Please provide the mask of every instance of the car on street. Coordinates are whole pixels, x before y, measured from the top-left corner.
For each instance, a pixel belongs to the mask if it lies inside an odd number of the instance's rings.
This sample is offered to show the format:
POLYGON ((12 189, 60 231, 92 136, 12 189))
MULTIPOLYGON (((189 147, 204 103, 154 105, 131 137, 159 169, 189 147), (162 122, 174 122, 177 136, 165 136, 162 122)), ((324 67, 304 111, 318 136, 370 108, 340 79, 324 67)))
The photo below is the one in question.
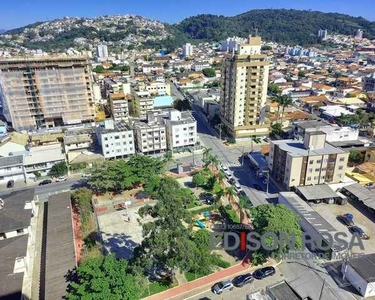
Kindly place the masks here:
POLYGON ((276 273, 276 271, 274 267, 270 266, 269 267, 265 267, 257 270, 253 273, 253 277, 259 280, 261 280, 267 277, 272 276, 276 273))
POLYGON ((241 185, 237 182, 234 183, 235 190, 237 193, 241 193, 239 192, 243 191, 241 185))
POLYGON ((351 226, 353 227, 349 227, 349 231, 353 234, 355 234, 359 235, 360 238, 366 240, 370 239, 370 238, 363 230, 363 229, 357 226, 351 226))
POLYGON ((226 280, 228 281, 224 281, 216 283, 214 286, 212 286, 211 290, 213 293, 218 295, 224 292, 229 290, 229 291, 233 290, 234 286, 230 280, 226 280))
POLYGON ((56 181, 57 182, 62 182, 67 180, 67 177, 65 176, 61 176, 57 178, 56 181))
POLYGON ((232 282, 235 287, 241 287, 245 285, 253 282, 254 280, 254 278, 251 273, 245 273, 247 274, 240 275, 235 277, 232 281, 232 282))
POLYGON ((258 184, 253 184, 253 188, 260 191, 262 190, 261 186, 258 184))
POLYGON ((355 225, 352 217, 348 214, 342 214, 344 215, 339 215, 337 216, 337 220, 338 220, 345 225, 349 227, 353 226, 355 225))
POLYGON ((44 180, 38 183, 40 184, 37 185, 41 186, 49 184, 53 183, 51 182, 53 181, 49 179, 45 179, 47 180, 44 180))
POLYGON ((229 171, 228 167, 224 166, 222 166, 221 169, 223 172, 228 172, 229 171))

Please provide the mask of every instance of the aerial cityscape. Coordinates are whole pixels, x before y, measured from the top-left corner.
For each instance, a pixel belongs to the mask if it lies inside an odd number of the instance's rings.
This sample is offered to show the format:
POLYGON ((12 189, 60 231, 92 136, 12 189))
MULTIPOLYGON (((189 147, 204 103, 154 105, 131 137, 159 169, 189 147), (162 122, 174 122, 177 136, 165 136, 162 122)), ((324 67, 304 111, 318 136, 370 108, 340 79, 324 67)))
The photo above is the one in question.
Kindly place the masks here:
MULTIPOLYGON (((150 7, 144 9, 146 17, 131 11, 141 11, 143 3, 131 4, 115 14, 87 12, 86 16, 57 16, 56 12, 35 22, 38 4, 28 17, 23 6, 18 15, 6 16, 14 4, 5 4, 0 15, 0 66, 0 300, 110 299, 181 300, 348 300, 375 299, 375 22, 366 12, 375 10, 374 3, 363 0, 335 8, 334 1, 322 12, 297 5, 283 8, 282 1, 274 8, 267 6, 240 12, 233 10, 224 15, 207 12, 184 17, 179 13, 161 21, 150 17, 150 7)), ((167 11, 185 6, 200 5, 194 1, 189 3, 167 6, 167 11)), ((165 4, 161 2, 153 8, 161 16, 165 4)), ((77 0, 76 15, 82 14, 81 2, 77 0)), ((183 14, 195 11, 190 7, 183 14)))

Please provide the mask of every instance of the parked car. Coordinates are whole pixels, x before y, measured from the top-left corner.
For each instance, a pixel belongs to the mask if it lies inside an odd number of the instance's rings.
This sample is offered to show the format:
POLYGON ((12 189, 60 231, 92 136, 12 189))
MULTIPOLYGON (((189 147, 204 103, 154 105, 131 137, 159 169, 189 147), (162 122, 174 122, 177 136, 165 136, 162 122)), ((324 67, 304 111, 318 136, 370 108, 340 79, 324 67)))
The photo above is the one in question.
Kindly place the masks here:
POLYGON ((49 179, 45 179, 47 180, 44 180, 38 183, 40 184, 37 185, 41 186, 49 184, 53 183, 51 182, 53 181, 49 179))
POLYGON ((7 183, 7 188, 13 188, 14 186, 14 180, 9 180, 7 183))
POLYGON ((276 271, 274 267, 270 266, 271 267, 265 267, 257 270, 253 273, 253 277, 259 280, 261 280, 267 277, 272 276, 276 273, 276 271))
POLYGON ((57 178, 56 181, 57 182, 62 182, 67 180, 67 177, 65 176, 61 176, 57 178))
POLYGON ((349 227, 353 226, 355 225, 353 219, 354 218, 349 218, 351 217, 346 214, 341 215, 337 216, 337 218, 340 222, 349 227))
POLYGON ((236 192, 238 193, 242 191, 242 189, 241 185, 237 182, 235 182, 234 185, 236 192))
POLYGON ((231 184, 234 184, 235 182, 235 180, 232 176, 229 180, 228 178, 228 182, 231 184))
POLYGON ((223 172, 228 172, 229 171, 228 167, 224 166, 222 166, 221 169, 223 172))
POLYGON ((228 281, 223 281, 215 284, 211 289, 213 293, 218 295, 228 290, 232 291, 234 287, 231 281, 227 280, 228 281))
POLYGON ((362 240, 363 239, 367 240, 371 238, 363 231, 363 229, 357 226, 351 226, 353 227, 349 227, 349 231, 353 234, 358 234, 362 240))
POLYGON ((255 190, 260 190, 261 192, 262 189, 260 185, 258 184, 253 184, 253 188, 257 189, 255 190))
POLYGON ((247 273, 247 274, 240 275, 235 277, 232 281, 233 285, 237 287, 241 287, 254 281, 254 278, 251 273, 247 273))
POLYGON ((84 173, 80 176, 83 178, 87 178, 91 176, 91 174, 85 173, 84 173))

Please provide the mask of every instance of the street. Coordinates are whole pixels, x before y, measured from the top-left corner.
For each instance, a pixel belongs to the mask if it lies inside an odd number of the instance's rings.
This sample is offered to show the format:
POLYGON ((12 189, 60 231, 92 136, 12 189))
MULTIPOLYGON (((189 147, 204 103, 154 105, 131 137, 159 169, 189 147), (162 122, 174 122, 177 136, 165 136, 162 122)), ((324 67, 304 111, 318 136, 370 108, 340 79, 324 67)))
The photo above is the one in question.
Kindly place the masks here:
MULTIPOLYGON (((197 122, 197 131, 200 141, 207 148, 211 148, 212 154, 217 156, 221 163, 230 169, 246 194, 255 206, 269 203, 268 199, 277 197, 278 189, 270 181, 269 188, 269 195, 267 196, 265 192, 266 186, 262 181, 256 177, 255 171, 251 169, 248 160, 244 158, 244 163, 242 166, 242 161, 243 149, 238 148, 235 146, 226 146, 219 139, 213 128, 208 124, 207 119, 200 110, 200 109, 197 105, 193 104, 193 109, 192 113, 197 122), (259 191, 253 188, 254 184, 256 184, 261 187, 263 191, 259 191)), ((173 95, 177 98, 184 99, 185 97, 177 89, 175 85, 171 83, 171 90, 173 95)), ((253 148, 257 151, 260 151, 260 146, 256 144, 253 148)))

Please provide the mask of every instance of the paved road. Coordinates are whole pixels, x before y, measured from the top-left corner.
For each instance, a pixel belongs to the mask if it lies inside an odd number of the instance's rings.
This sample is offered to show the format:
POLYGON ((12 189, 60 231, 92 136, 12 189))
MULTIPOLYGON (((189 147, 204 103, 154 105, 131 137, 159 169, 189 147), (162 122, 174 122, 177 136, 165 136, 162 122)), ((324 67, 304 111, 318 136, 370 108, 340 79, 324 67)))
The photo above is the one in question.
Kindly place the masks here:
POLYGON ((7 194, 13 191, 23 190, 23 189, 35 187, 35 195, 39 197, 40 198, 44 198, 48 197, 48 195, 59 192, 76 188, 85 184, 86 180, 79 177, 74 177, 76 178, 71 178, 66 181, 62 182, 56 182, 46 185, 42 186, 32 185, 26 186, 10 189, 2 189, 0 192, 0 196, 6 194, 7 194))
POLYGON ((231 291, 227 291, 220 295, 213 294, 209 288, 204 291, 197 292, 196 295, 189 297, 184 297, 183 300, 202 300, 200 299, 209 300, 207 299, 214 300, 231 300, 235 299, 241 300, 245 300, 247 295, 265 289, 267 285, 272 285, 278 282, 284 280, 279 270, 276 267, 276 273, 274 276, 266 278, 262 280, 254 280, 253 283, 246 285, 241 288, 235 288, 231 291))

